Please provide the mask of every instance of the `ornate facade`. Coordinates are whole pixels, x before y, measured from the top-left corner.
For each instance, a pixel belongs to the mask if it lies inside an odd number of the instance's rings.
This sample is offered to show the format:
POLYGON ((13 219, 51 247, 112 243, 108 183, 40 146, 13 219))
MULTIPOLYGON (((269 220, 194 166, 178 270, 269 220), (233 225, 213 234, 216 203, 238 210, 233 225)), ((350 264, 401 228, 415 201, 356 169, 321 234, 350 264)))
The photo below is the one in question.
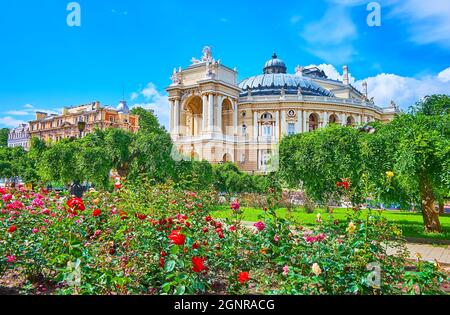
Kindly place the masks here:
POLYGON ((35 137, 47 141, 57 141, 66 138, 77 138, 91 132, 96 128, 104 129, 107 128, 118 128, 132 132, 138 132, 138 121, 139 117, 135 115, 131 115, 127 105, 125 101, 121 101, 116 109, 108 106, 102 107, 99 102, 68 108, 64 108, 61 115, 53 115, 41 112, 36 112, 36 120, 30 122, 30 131, 31 137, 35 137), (78 126, 83 125, 83 129, 81 132, 78 126))
POLYGON ((363 85, 364 91, 360 92, 349 83, 348 67, 344 67, 343 81, 331 80, 319 68, 304 68, 297 66, 294 74, 288 74, 286 64, 275 54, 266 63, 262 74, 237 82, 237 70, 229 68, 212 58, 211 49, 205 46, 201 60, 192 58, 192 65, 185 69, 174 69, 171 86, 167 88, 170 102, 170 131, 178 152, 187 157, 207 160, 213 163, 234 162, 244 171, 250 172, 263 173, 277 167, 277 148, 283 136, 312 131, 332 123, 353 126, 363 125, 373 121, 390 121, 399 111, 393 102, 389 108, 381 108, 375 105, 373 99, 369 99, 367 93, 367 84, 363 85))
POLYGON ((8 147, 22 147, 26 150, 30 149, 29 148, 30 142, 29 124, 22 124, 18 127, 10 130, 8 136, 8 147))

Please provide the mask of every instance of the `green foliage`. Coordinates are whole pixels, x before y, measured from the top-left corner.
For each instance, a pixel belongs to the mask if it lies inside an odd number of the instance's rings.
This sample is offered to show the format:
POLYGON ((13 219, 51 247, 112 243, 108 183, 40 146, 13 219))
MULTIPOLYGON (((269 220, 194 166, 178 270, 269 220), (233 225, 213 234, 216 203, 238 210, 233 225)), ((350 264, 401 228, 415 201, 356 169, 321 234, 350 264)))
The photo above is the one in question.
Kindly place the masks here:
POLYGON ((326 128, 310 133, 301 134, 285 138, 280 145, 280 174, 291 187, 303 187, 306 191, 307 195, 317 202, 324 205, 344 197, 349 197, 356 204, 362 199, 360 194, 362 171, 362 160, 358 141, 359 137, 358 132, 354 128, 331 125, 326 128), (344 181, 349 183, 349 190, 336 188, 336 184, 344 181))
POLYGON ((147 134, 151 133, 160 134, 165 134, 166 132, 165 128, 159 124, 159 123, 158 119, 153 110, 147 110, 141 107, 136 107, 131 110, 132 115, 138 115, 139 117, 139 132, 147 134))
POLYGON ((0 129, 0 148, 3 147, 7 147, 8 138, 9 134, 9 129, 5 128, 1 128, 3 129, 0 129))
POLYGON ((217 191, 231 193, 254 192, 258 192, 260 193, 265 192, 269 189, 270 181, 268 176, 254 176, 241 172, 236 164, 230 163, 221 164, 213 165, 214 186, 217 191))
POLYGON ((416 103, 416 104, 409 109, 412 114, 422 114, 426 115, 431 116, 437 115, 438 116, 450 114, 450 95, 433 95, 431 96, 427 96, 421 100, 416 103))

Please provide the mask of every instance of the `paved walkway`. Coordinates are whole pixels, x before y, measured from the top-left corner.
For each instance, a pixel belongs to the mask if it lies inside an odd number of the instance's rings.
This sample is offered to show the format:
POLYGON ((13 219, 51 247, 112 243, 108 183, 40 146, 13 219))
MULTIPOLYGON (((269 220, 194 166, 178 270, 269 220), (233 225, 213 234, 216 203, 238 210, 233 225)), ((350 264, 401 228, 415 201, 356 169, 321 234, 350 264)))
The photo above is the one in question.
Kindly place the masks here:
MULTIPOLYGON (((427 261, 437 261, 441 264, 445 265, 445 267, 450 267, 450 245, 436 245, 413 243, 406 243, 407 248, 410 253, 410 259, 417 260, 417 254, 420 254, 422 260, 427 261)), ((243 222, 244 226, 254 228, 252 222, 243 222)), ((388 254, 394 254, 394 250, 388 250, 388 254)))

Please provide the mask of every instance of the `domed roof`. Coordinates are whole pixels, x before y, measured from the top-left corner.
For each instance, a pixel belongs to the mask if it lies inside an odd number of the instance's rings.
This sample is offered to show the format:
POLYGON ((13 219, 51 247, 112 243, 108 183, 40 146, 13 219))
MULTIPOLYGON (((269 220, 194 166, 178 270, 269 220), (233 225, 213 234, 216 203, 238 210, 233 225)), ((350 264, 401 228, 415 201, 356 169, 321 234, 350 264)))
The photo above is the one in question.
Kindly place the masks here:
POLYGON ((264 74, 279 73, 286 73, 287 71, 287 69, 285 63, 280 59, 278 59, 278 57, 276 53, 274 53, 272 57, 272 59, 268 60, 265 64, 264 70, 264 74))
POLYGON ((116 108, 119 113, 124 114, 129 114, 130 112, 130 111, 127 105, 126 101, 121 101, 117 107, 118 108, 116 108))
POLYGON ((251 77, 242 81, 239 85, 241 91, 240 96, 242 97, 247 96, 250 90, 251 95, 281 95, 283 89, 286 95, 297 95, 299 92, 303 95, 320 96, 333 97, 334 95, 328 90, 322 87, 311 79, 300 75, 288 74, 286 72, 286 64, 274 54, 271 60, 267 61, 264 68, 264 74, 251 77))

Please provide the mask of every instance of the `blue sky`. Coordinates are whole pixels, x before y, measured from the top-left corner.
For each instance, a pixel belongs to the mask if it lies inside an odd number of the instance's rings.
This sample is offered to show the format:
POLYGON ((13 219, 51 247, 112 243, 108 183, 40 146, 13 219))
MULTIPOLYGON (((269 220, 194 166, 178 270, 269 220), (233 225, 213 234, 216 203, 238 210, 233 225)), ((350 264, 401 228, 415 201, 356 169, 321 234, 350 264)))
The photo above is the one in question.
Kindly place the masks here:
POLYGON ((78 0, 81 7, 81 27, 69 27, 66 22, 68 0, 47 1, 16 0, 3 3, 0 8, 0 127, 10 127, 32 118, 36 110, 58 111, 63 107, 100 100, 103 104, 116 105, 122 97, 122 84, 125 88, 126 98, 130 105, 138 104, 155 110, 163 123, 167 124, 167 100, 164 90, 170 83, 170 76, 174 67, 188 66, 192 57, 200 57, 202 46, 212 46, 214 57, 230 67, 238 67, 240 80, 260 73, 265 62, 275 50, 293 73, 296 65, 320 65, 330 77, 339 78, 343 65, 348 64, 357 87, 365 79, 369 85, 369 92, 380 106, 386 106, 392 99, 405 108, 417 99, 430 93, 450 93, 450 0, 391 0, 377 1, 381 4, 382 23, 381 27, 369 27, 366 21, 368 0, 327 0, 279 1, 233 0, 223 1, 78 0))

